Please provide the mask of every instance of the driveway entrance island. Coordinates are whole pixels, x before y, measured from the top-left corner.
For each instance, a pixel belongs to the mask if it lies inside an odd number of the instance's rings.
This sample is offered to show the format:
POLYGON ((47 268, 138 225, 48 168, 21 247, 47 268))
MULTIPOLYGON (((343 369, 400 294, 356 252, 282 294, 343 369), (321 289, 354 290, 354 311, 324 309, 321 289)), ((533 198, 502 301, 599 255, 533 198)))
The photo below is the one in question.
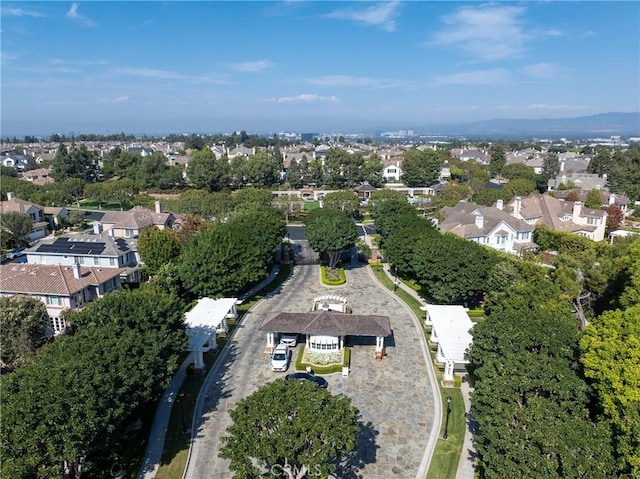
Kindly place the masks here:
POLYGON ((191 451, 185 475, 185 479, 230 479, 234 476, 228 469, 228 462, 218 457, 222 438, 231 421, 228 411, 234 408, 238 401, 274 379, 284 377, 282 373, 271 371, 268 354, 264 353, 265 333, 258 329, 264 320, 281 312, 298 313, 306 310, 318 295, 334 292, 348 297, 354 315, 380 315, 389 317, 392 334, 385 339, 385 359, 377 362, 374 355, 376 338, 351 337, 351 373, 347 378, 337 374, 328 375, 330 393, 348 395, 361 414, 361 429, 355 457, 336 472, 336 477, 376 479, 399 478, 424 479, 428 462, 437 432, 432 429, 439 424, 440 411, 434 400, 437 389, 432 383, 422 331, 408 309, 396 298, 375 282, 366 264, 346 270, 347 283, 339 287, 328 287, 321 284, 318 265, 295 266, 293 274, 280 289, 254 307, 243 319, 225 350, 207 377, 203 394, 196 407, 191 451))

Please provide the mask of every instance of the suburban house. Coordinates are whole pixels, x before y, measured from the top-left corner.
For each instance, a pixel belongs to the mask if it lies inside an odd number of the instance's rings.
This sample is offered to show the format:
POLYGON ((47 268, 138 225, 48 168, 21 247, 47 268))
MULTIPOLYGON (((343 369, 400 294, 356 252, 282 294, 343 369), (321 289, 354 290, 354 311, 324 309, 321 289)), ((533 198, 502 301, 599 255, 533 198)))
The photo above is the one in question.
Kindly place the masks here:
POLYGON ((604 210, 585 208, 580 201, 568 202, 562 201, 548 194, 534 194, 524 198, 516 197, 510 201, 505 209, 513 216, 533 226, 543 224, 556 230, 574 233, 596 241, 603 241, 605 233, 607 214, 604 210))
POLYGON ((7 195, 8 200, 0 202, 0 215, 11 212, 16 212, 21 214, 25 214, 31 217, 33 224, 31 232, 27 236, 27 240, 31 242, 44 237, 48 234, 48 230, 49 224, 46 220, 43 207, 39 205, 23 200, 16 198, 14 192, 8 192, 7 195))
POLYGON ((426 312, 425 325, 432 328, 429 340, 431 344, 437 345, 436 362, 444 365, 443 384, 452 384, 454 379, 453 375, 455 370, 466 371, 466 366, 469 362, 464 355, 472 343, 471 329, 474 325, 463 306, 455 305, 434 305, 428 304, 420 308, 426 312))
POLYGON ((51 329, 50 334, 58 334, 64 331, 67 326, 65 321, 60 315, 64 309, 80 309, 87 303, 106 294, 111 291, 120 289, 120 270, 115 268, 81 267, 78 263, 70 266, 35 264, 14 264, 0 265, 0 272, 2 279, 0 286, 0 296, 9 297, 21 295, 33 297, 42 301, 45 305, 51 321, 51 329))
POLYGON ((57 229, 63 227, 67 224, 69 214, 69 210, 63 207, 44 207, 44 215, 46 219, 49 223, 52 229, 57 229))
POLYGON ((455 207, 444 207, 442 210, 446 217, 439 225, 439 229, 492 248, 514 254, 518 253, 523 249, 535 247, 532 238, 534 227, 504 211, 502 199, 498 201, 495 207, 488 207, 466 202, 459 202, 455 207))
POLYGON ((75 264, 86 266, 105 268, 117 268, 120 272, 122 281, 135 283, 140 282, 139 260, 135 247, 136 240, 127 240, 123 238, 113 237, 106 233, 101 231, 99 224, 95 224, 93 233, 67 234, 54 238, 47 238, 42 240, 36 245, 26 251, 28 264, 42 264, 71 266, 75 264))
POLYGON ((47 168, 39 168, 31 170, 24 171, 21 175, 21 179, 40 185, 49 184, 54 182, 54 180, 51 176, 51 167, 47 168))
POLYGON ((131 146, 127 148, 127 152, 132 153, 137 153, 141 155, 143 157, 153 155, 154 151, 154 149, 146 147, 131 146))
MULTIPOLYGON (((629 211, 628 206, 630 200, 625 194, 615 194, 602 190, 598 190, 599 193, 602 199, 602 207, 616 205, 626 215, 629 211)), ((559 199, 566 201, 567 196, 575 194, 577 197, 577 201, 580 201, 584 203, 589 192, 586 190, 578 189, 580 190, 560 190, 554 192, 554 196, 559 199)))
POLYGON ((21 169, 26 169, 29 165, 29 159, 27 156, 19 154, 8 154, 0 156, 0 163, 7 167, 21 169))
POLYGON ((600 176, 596 174, 562 172, 555 177, 548 180, 548 191, 555 191, 560 189, 561 185, 573 185, 573 189, 583 189, 588 191, 594 189, 603 190, 607 183, 607 179, 606 175, 600 176))
POLYGON ((393 183, 399 183, 402 175, 402 171, 400 167, 402 160, 395 159, 384 163, 382 176, 384 182, 393 183))
POLYGON ((100 222, 104 231, 108 232, 109 235, 120 238, 137 238, 141 230, 148 226, 155 226, 160 229, 171 228, 175 222, 176 218, 172 213, 162 211, 162 207, 160 201, 155 201, 155 211, 149 209, 141 206, 136 206, 130 210, 126 211, 110 211, 105 213, 100 222))

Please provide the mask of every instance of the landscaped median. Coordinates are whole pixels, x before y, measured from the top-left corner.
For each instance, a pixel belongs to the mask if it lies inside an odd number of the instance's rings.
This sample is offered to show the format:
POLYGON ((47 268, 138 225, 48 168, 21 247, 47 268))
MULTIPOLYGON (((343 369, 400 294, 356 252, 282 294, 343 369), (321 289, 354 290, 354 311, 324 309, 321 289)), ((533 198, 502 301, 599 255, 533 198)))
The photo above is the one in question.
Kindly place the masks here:
POLYGON ((295 367, 299 371, 303 371, 310 367, 314 373, 321 374, 329 374, 343 371, 343 367, 349 367, 350 361, 350 348, 346 347, 342 351, 338 351, 331 353, 317 353, 306 350, 304 344, 300 345, 295 367))
POLYGON ((344 284, 346 280, 345 272, 343 267, 337 268, 328 268, 324 265, 321 266, 322 280, 323 284, 331 286, 338 286, 344 284))

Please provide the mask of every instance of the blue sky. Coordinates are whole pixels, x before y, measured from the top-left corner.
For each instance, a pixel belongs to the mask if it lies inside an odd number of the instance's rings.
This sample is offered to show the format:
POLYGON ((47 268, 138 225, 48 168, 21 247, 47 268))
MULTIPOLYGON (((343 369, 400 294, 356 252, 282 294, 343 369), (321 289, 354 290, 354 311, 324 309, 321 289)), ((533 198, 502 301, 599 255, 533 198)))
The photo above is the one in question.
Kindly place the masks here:
POLYGON ((318 2, 296 1, 274 2, 15 2, 1 2, 1 136, 74 132, 83 133, 226 132, 243 129, 251 132, 290 131, 369 131, 373 129, 419 129, 421 125, 458 123, 497 118, 563 118, 603 113, 640 111, 640 2, 426 2, 318 2))

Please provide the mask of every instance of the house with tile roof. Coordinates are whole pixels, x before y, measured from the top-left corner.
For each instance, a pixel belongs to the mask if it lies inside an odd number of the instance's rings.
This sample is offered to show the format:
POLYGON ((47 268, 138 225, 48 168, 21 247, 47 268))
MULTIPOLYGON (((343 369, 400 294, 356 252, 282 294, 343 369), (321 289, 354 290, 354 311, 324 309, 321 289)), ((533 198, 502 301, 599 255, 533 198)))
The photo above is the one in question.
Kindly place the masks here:
POLYGON ((548 179, 548 191, 555 191, 559 189, 561 185, 566 185, 573 184, 575 188, 587 190, 597 189, 600 190, 605 189, 607 182, 607 178, 604 174, 601 178, 598 174, 578 173, 562 172, 554 178, 548 179))
POLYGON ((44 303, 51 321, 51 334, 58 334, 64 332, 67 326, 66 321, 61 316, 62 311, 66 309, 80 309, 87 303, 103 296, 108 292, 121 289, 120 276, 120 270, 116 268, 82 267, 78 264, 68 266, 58 265, 30 264, 21 264, 11 263, 0 266, 0 275, 2 279, 0 286, 0 296, 7 297, 22 295, 33 297, 44 303))
POLYGON ((7 195, 7 201, 0 201, 0 215, 10 212, 15 212, 30 216, 33 222, 32 229, 26 239, 31 242, 44 237, 48 234, 48 230, 49 224, 46 220, 43 207, 34 203, 16 198, 14 192, 9 192, 7 195))
POLYGON ((466 239, 495 249, 513 254, 517 254, 524 249, 536 247, 532 239, 534 227, 516 218, 503 210, 503 201, 499 199, 495 207, 480 206, 474 203, 460 202, 455 207, 445 207, 441 210, 446 217, 439 225, 439 229, 444 232, 449 232, 466 239))
POLYGON ((516 197, 509 202, 506 209, 513 216, 533 226, 543 224, 556 230, 578 234, 594 241, 602 241, 605 235, 607 212, 599 209, 585 208, 581 201, 571 202, 562 201, 548 194, 533 194, 524 198, 516 197))
POLYGON ((137 240, 111 236, 101 230, 100 224, 95 223, 93 232, 74 233, 66 234, 53 238, 45 238, 32 247, 26 250, 27 263, 32 264, 41 264, 71 266, 77 264, 84 266, 119 269, 121 273, 121 280, 125 282, 136 283, 140 282, 140 274, 139 270, 140 260, 136 250, 137 240))
POLYGON ((172 228, 177 218, 171 213, 163 211, 160 201, 156 201, 155 206, 155 211, 141 206, 137 206, 127 211, 110 211, 105 213, 100 222, 104 231, 108 232, 112 236, 120 238, 137 238, 141 230, 148 226, 155 226, 161 229, 172 228))

